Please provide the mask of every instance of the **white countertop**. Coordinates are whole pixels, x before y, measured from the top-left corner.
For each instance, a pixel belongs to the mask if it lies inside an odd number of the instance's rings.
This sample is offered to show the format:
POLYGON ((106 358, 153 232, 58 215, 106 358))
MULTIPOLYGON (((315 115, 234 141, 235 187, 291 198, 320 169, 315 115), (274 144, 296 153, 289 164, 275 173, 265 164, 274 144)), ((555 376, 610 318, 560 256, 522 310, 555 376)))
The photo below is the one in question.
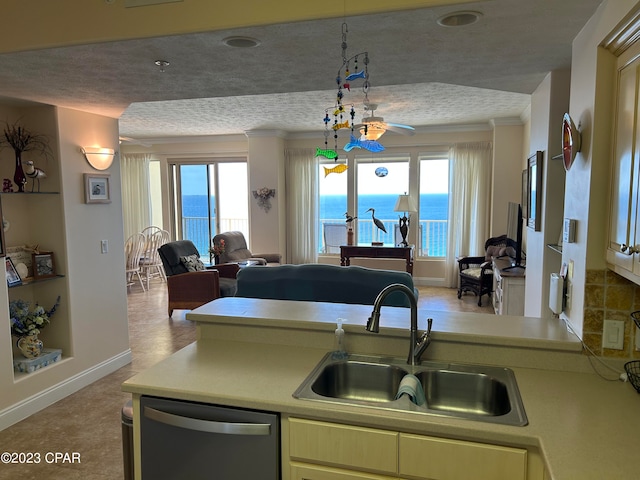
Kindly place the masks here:
MULTIPOLYGON (((460 419, 293 399, 292 394, 330 348, 334 314, 353 314, 346 335, 359 348, 358 333, 362 306, 234 299, 219 299, 189 314, 190 319, 200 321, 201 339, 158 364, 126 381, 122 388, 128 392, 272 411, 308 418, 356 424, 454 438, 533 448, 540 450, 553 479, 636 479, 640 470, 640 459, 635 453, 636 442, 640 434, 640 397, 630 385, 619 382, 608 382, 591 373, 533 368, 503 364, 513 368, 529 422, 526 427, 514 427, 460 419), (298 332, 284 337, 280 334, 286 326, 298 332), (308 318, 282 322, 282 318, 299 316, 308 318), (311 338, 314 342, 300 343, 300 338, 311 338), (263 337, 265 344, 256 340, 263 337)), ((538 337, 543 346, 522 348, 517 345, 507 345, 507 357, 513 358, 509 351, 519 349, 524 356, 556 355, 553 350, 562 350, 560 359, 570 355, 581 357, 569 335, 563 338, 560 329, 528 326, 520 319, 520 325, 511 328, 538 337)), ((408 315, 408 309, 383 308, 380 336, 386 335, 385 344, 396 335, 409 338, 405 329, 399 327, 383 333, 382 325, 390 325, 408 315)), ((455 332, 446 332, 456 324, 455 316, 445 322, 442 312, 434 313, 434 343, 457 343, 445 335, 456 336, 455 332)), ((475 342, 484 344, 482 349, 494 348, 502 357, 505 347, 496 344, 495 332, 491 332, 489 346, 479 337, 475 342)), ((472 334, 462 332, 464 346, 472 334)), ((424 357, 432 359, 431 347, 424 357)), ((446 355, 446 345, 437 355, 446 355)), ((485 322, 475 314, 477 324, 485 322)), ((467 324, 462 315, 457 322, 467 324)), ((376 337, 367 333, 362 338, 376 337)))

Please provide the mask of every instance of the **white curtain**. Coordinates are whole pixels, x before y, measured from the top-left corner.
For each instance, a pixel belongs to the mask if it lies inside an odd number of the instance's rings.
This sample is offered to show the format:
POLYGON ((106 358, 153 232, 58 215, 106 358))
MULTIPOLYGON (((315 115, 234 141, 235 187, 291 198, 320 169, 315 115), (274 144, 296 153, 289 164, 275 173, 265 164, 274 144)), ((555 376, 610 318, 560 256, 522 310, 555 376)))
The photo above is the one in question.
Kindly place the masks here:
POLYGON ((319 212, 318 199, 318 162, 313 149, 285 149, 287 204, 287 262, 292 264, 317 263, 318 257, 318 246, 317 233, 319 212))
POLYGON ((446 261, 445 284, 452 288, 457 287, 458 273, 457 257, 471 255, 484 255, 484 242, 488 238, 490 215, 490 178, 492 159, 492 145, 488 142, 457 144, 450 149, 450 177, 449 230, 446 261))
POLYGON ((121 156, 121 174, 124 230, 125 240, 132 234, 141 232, 145 227, 150 226, 151 216, 150 193, 149 167, 150 155, 146 154, 125 154, 121 156))

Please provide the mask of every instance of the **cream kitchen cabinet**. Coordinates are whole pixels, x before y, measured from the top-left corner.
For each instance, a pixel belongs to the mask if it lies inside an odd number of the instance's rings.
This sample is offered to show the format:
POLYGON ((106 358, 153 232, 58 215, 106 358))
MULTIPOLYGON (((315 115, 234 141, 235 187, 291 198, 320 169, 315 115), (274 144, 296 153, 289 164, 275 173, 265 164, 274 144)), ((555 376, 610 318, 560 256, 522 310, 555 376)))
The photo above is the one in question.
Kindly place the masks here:
POLYGON ((290 478, 294 480, 354 480, 358 479, 381 480, 401 479, 466 480, 472 475, 475 480, 541 480, 545 477, 540 456, 523 448, 493 445, 475 442, 441 438, 295 418, 283 419, 288 425, 281 430, 288 433, 288 442, 283 442, 284 469, 288 463, 290 478))
POLYGON ((640 285, 640 219, 638 214, 640 183, 640 125, 638 117, 640 113, 640 90, 639 86, 640 76, 639 72, 640 66, 640 41, 617 58, 617 89, 613 137, 614 143, 611 182, 611 193, 609 219, 609 236, 606 255, 607 261, 613 270, 640 285))

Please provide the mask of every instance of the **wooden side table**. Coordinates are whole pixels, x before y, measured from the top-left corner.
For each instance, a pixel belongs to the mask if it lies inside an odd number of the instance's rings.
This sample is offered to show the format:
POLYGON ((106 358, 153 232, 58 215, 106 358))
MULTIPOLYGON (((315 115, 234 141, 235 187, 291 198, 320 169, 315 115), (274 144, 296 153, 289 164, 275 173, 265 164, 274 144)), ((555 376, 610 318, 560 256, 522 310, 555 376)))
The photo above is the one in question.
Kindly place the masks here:
POLYGON ((340 245, 341 266, 350 266, 350 258, 375 258, 398 259, 405 259, 406 263, 406 270, 409 274, 413 275, 413 267, 414 247, 413 245, 397 247, 385 246, 353 245, 340 245))

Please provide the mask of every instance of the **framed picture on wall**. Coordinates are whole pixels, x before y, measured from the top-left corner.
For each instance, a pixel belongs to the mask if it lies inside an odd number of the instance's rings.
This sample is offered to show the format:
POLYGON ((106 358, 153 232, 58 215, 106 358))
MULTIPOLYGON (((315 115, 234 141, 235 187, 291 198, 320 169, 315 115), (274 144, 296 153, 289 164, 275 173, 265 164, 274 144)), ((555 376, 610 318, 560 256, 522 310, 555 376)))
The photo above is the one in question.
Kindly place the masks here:
POLYGON ((111 203, 110 192, 110 174, 104 174, 93 173, 89 174, 84 174, 85 186, 85 203, 89 204, 96 203, 111 203))

